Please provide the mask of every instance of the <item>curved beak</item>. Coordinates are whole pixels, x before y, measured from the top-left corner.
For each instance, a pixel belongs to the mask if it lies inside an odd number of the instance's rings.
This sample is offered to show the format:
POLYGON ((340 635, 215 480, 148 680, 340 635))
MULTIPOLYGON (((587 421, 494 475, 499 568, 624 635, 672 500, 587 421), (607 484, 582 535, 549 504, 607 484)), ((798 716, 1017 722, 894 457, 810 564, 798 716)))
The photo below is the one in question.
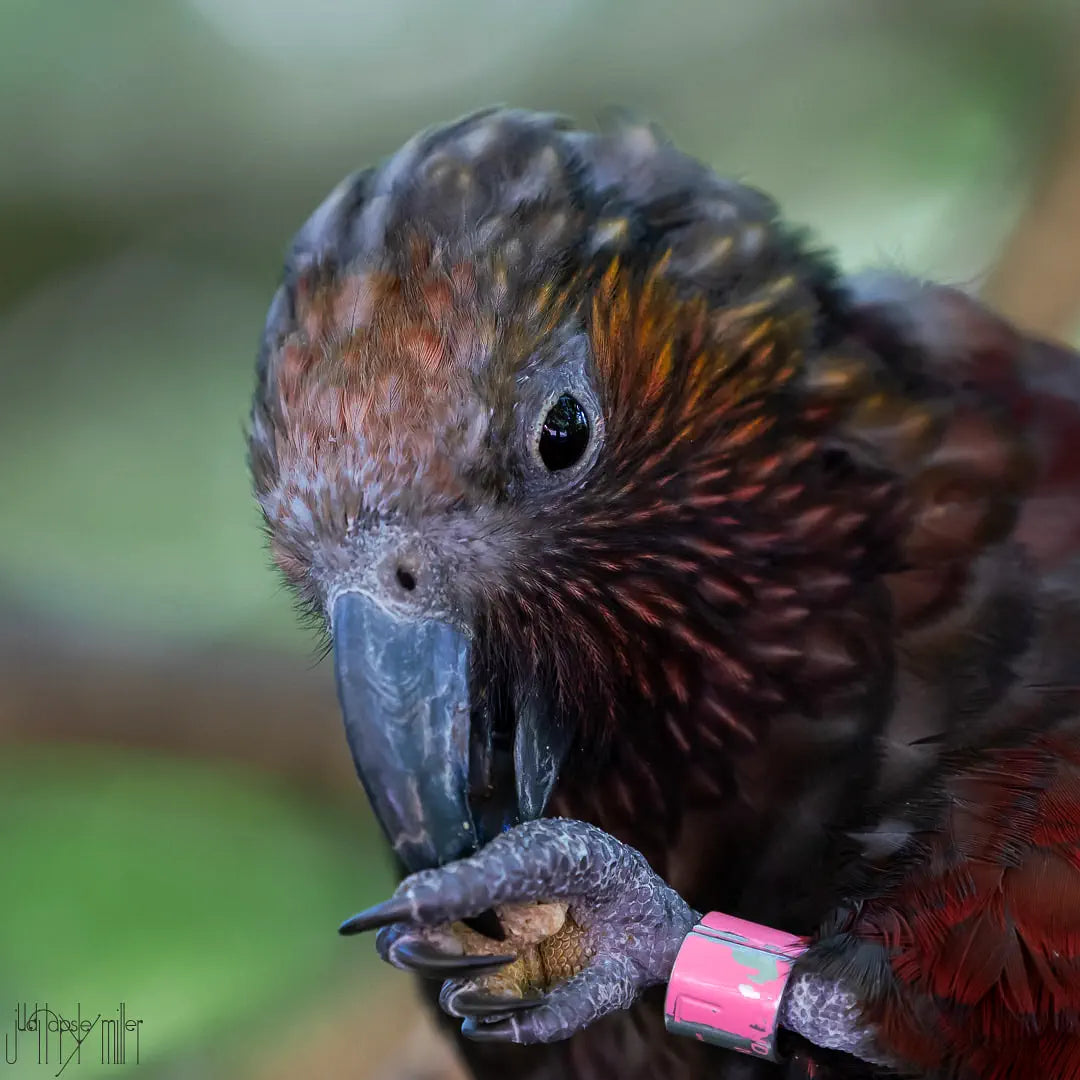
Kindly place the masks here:
POLYGON ((398 618, 365 594, 349 592, 338 596, 332 612, 333 646, 338 693, 354 763, 374 811, 399 859, 409 872, 445 863, 469 854, 506 827, 543 813, 570 740, 551 728, 550 719, 535 698, 513 701, 512 716, 502 715, 490 703, 515 697, 493 688, 472 686, 472 642, 460 630, 437 620, 398 618))

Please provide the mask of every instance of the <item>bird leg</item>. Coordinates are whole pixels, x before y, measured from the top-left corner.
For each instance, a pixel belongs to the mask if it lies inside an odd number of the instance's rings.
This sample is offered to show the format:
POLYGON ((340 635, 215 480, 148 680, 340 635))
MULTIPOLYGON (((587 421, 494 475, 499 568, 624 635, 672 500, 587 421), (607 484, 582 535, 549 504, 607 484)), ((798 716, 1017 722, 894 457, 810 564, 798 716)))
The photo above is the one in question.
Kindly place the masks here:
POLYGON ((682 941, 696 921, 696 913, 654 873, 641 854, 590 824, 562 819, 547 819, 525 823, 505 832, 472 857, 406 877, 391 899, 348 920, 340 929, 347 934, 382 928, 376 944, 382 957, 397 966, 446 979, 439 998, 444 1011, 463 1019, 462 1034, 479 1041, 548 1042, 564 1039, 607 1013, 629 1007, 646 987, 666 982, 682 941), (506 938, 499 943, 462 924, 490 909, 497 911, 506 938))
MULTIPOLYGON (((347 920, 340 929, 346 935, 377 929, 376 946, 383 959, 400 969, 443 981, 439 999, 444 1012, 462 1019, 462 1034, 476 1041, 549 1042, 566 1038, 610 1012, 629 1007, 646 987, 668 981, 681 945, 700 917, 652 871, 641 854, 590 824, 562 819, 547 819, 516 826, 467 859, 407 876, 389 900, 347 920), (497 916, 502 940, 480 933, 466 922, 491 911, 497 916)), ((828 978, 809 964, 798 962, 780 1007, 779 1023, 816 1044, 886 1065, 891 1060, 878 1046, 873 1025, 867 1025, 853 990, 843 978, 828 978)))

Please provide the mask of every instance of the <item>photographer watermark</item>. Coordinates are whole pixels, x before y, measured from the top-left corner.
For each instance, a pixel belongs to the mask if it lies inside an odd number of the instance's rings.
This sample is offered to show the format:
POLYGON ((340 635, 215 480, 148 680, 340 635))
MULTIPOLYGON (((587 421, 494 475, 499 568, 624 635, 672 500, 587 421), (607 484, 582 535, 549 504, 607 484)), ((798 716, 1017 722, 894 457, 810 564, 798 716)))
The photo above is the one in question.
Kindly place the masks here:
POLYGON ((14 1024, 4 1032, 4 1061, 9 1066, 19 1062, 51 1067, 55 1076, 60 1076, 69 1065, 95 1062, 105 1065, 139 1065, 142 1019, 129 1016, 126 1003, 122 1002, 110 1013, 84 1013, 82 1003, 75 1003, 74 1009, 63 1013, 48 1002, 40 1003, 18 1002, 14 1008, 14 1024))

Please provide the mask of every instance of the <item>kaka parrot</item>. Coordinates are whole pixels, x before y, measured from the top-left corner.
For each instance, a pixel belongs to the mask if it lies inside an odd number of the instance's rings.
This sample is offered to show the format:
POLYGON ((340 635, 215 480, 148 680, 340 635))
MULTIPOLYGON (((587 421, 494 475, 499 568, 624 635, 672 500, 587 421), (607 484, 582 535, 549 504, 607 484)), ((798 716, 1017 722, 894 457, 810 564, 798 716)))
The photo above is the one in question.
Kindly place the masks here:
POLYGON ((478 1078, 874 1077, 892 1075, 987 1080, 1069 1080, 1080 1076, 1080 374, 1072 351, 1025 337, 961 292, 888 274, 847 280, 761 193, 715 175, 646 126, 624 120, 597 134, 526 111, 490 110, 418 135, 382 164, 346 178, 295 237, 262 337, 249 438, 250 463, 275 563, 329 633, 346 732, 359 775, 406 878, 391 900, 346 922, 343 931, 374 929, 385 960, 428 976, 478 1078), (759 1061, 664 1032, 662 990, 685 934, 711 909, 807 937, 781 1005, 785 1061, 759 1061), (530 912, 556 912, 548 934, 522 931, 530 912))

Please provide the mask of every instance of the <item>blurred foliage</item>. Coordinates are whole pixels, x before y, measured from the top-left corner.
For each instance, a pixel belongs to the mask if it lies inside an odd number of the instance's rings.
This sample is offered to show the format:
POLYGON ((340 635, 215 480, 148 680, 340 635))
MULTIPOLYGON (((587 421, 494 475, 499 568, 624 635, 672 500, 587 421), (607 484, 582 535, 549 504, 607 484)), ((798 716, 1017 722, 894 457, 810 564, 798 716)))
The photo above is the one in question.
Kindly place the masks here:
MULTIPOLYGON (((0 895, 0 1036, 11 1033, 13 1002, 47 1002, 65 1014, 76 1004, 108 1016, 124 1001, 129 1016, 142 1019, 142 1065, 185 1058, 206 1042, 226 1054, 229 1044, 256 1029, 264 1012, 292 1010, 333 975, 343 981, 345 964, 375 966, 371 949, 344 951, 334 929, 344 916, 385 897, 392 885, 386 860, 372 855, 374 837, 289 791, 283 783, 245 772, 122 752, 47 748, 8 752, 0 764, 2 877, 0 895)), ((40 1075, 30 1040, 23 1036, 19 1069, 2 1067, 0 1075, 40 1075)), ((95 1036, 75 1076, 94 1075, 99 1039, 95 1036)))

